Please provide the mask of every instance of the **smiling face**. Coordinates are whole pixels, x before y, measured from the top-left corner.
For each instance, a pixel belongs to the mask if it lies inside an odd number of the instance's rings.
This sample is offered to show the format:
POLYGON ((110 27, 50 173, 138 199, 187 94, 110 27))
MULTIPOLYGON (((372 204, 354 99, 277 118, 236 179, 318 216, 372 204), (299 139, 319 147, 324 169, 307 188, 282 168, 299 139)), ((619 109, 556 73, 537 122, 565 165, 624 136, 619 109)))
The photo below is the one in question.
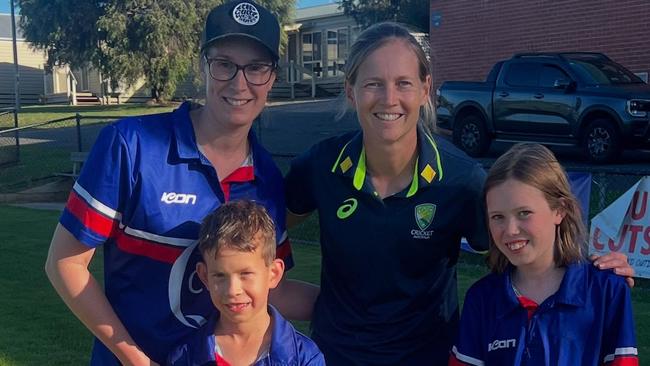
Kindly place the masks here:
POLYGON ((511 178, 487 190, 486 201, 490 232, 496 246, 508 259, 515 266, 525 270, 526 268, 545 269, 555 266, 554 258, 556 226, 560 224, 564 216, 561 211, 550 207, 542 191, 532 186, 511 178))
MULTIPOLYGON (((274 71, 268 83, 258 86, 248 83, 243 75, 243 71, 239 70, 233 79, 228 81, 221 81, 215 80, 210 76, 209 67, 206 61, 203 68, 206 82, 206 96, 205 107, 209 109, 212 115, 220 124, 228 126, 250 126, 255 118, 260 114, 265 105, 268 94, 272 87, 276 76, 274 71)), ((271 64, 272 60, 269 52, 257 42, 247 37, 232 36, 217 41, 205 51, 208 59, 228 61, 242 66, 249 64, 271 64)))
POLYGON ((220 321, 222 325, 226 322, 235 325, 244 323, 249 324, 263 321, 268 316, 267 307, 269 290, 277 286, 283 274, 284 265, 281 260, 275 259, 267 266, 259 248, 252 252, 237 250, 225 247, 220 249, 216 257, 213 251, 204 253, 204 262, 197 263, 197 272, 201 280, 209 291, 212 302, 221 314, 220 321))
POLYGON ((349 101, 355 108, 364 134, 364 142, 372 144, 390 144, 398 142, 417 143, 417 124, 421 107, 428 101, 431 82, 430 76, 426 76, 425 80, 421 80, 419 74, 420 67, 417 56, 405 40, 393 39, 369 54, 359 67, 353 85, 346 81, 346 94, 349 101))

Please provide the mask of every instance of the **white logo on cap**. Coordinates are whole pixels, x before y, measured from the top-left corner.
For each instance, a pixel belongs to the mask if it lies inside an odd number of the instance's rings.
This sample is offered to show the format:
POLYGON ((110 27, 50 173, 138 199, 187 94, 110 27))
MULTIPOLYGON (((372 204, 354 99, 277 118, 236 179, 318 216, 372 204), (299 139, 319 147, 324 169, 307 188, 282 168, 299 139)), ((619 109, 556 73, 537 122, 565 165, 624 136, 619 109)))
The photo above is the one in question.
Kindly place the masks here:
POLYGON ((260 16, 258 11, 255 6, 249 3, 239 3, 234 9, 232 15, 234 20, 240 24, 245 25, 254 25, 258 23, 260 16))

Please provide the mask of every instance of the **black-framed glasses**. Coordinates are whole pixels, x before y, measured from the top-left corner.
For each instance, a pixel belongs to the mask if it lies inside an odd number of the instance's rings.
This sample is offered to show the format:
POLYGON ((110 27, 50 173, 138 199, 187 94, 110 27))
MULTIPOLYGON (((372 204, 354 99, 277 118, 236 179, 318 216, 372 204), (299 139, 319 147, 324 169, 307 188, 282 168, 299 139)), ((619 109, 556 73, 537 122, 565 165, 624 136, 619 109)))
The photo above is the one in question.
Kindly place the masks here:
POLYGON ((228 81, 234 79, 238 71, 241 69, 247 82, 253 85, 259 86, 264 85, 269 82, 272 74, 276 67, 273 63, 269 64, 263 63, 254 63, 243 65, 239 65, 224 59, 218 59, 205 57, 208 67, 210 75, 213 79, 220 81, 228 81))

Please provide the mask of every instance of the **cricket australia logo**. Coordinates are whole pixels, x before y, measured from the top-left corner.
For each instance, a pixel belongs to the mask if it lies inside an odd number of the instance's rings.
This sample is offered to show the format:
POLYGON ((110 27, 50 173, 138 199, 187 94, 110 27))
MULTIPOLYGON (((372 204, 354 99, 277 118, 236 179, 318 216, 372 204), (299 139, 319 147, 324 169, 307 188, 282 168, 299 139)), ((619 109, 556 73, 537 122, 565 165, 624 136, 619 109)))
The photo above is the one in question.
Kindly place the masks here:
POLYGON ((416 239, 429 239, 433 233, 433 230, 426 230, 431 224, 435 215, 437 206, 435 204, 428 203, 424 204, 420 204, 415 207, 415 217, 416 223, 420 230, 415 229, 411 230, 411 235, 416 239))
POLYGON ((238 23, 244 25, 252 26, 258 23, 260 17, 259 12, 253 4, 247 3, 239 3, 234 9, 232 15, 233 19, 238 23))

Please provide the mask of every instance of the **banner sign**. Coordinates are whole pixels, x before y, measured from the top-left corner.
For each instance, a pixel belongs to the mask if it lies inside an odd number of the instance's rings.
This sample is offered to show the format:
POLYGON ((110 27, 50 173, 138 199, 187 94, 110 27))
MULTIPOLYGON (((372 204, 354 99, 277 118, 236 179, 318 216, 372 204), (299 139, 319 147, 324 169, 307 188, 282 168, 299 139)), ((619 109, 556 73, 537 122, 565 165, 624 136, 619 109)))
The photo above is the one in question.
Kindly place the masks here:
POLYGON ((649 207, 650 185, 650 175, 642 178, 631 188, 610 205, 592 219, 589 240, 589 252, 600 254, 610 252, 621 252, 628 256, 629 263, 635 269, 636 277, 650 278, 650 211, 649 207))

